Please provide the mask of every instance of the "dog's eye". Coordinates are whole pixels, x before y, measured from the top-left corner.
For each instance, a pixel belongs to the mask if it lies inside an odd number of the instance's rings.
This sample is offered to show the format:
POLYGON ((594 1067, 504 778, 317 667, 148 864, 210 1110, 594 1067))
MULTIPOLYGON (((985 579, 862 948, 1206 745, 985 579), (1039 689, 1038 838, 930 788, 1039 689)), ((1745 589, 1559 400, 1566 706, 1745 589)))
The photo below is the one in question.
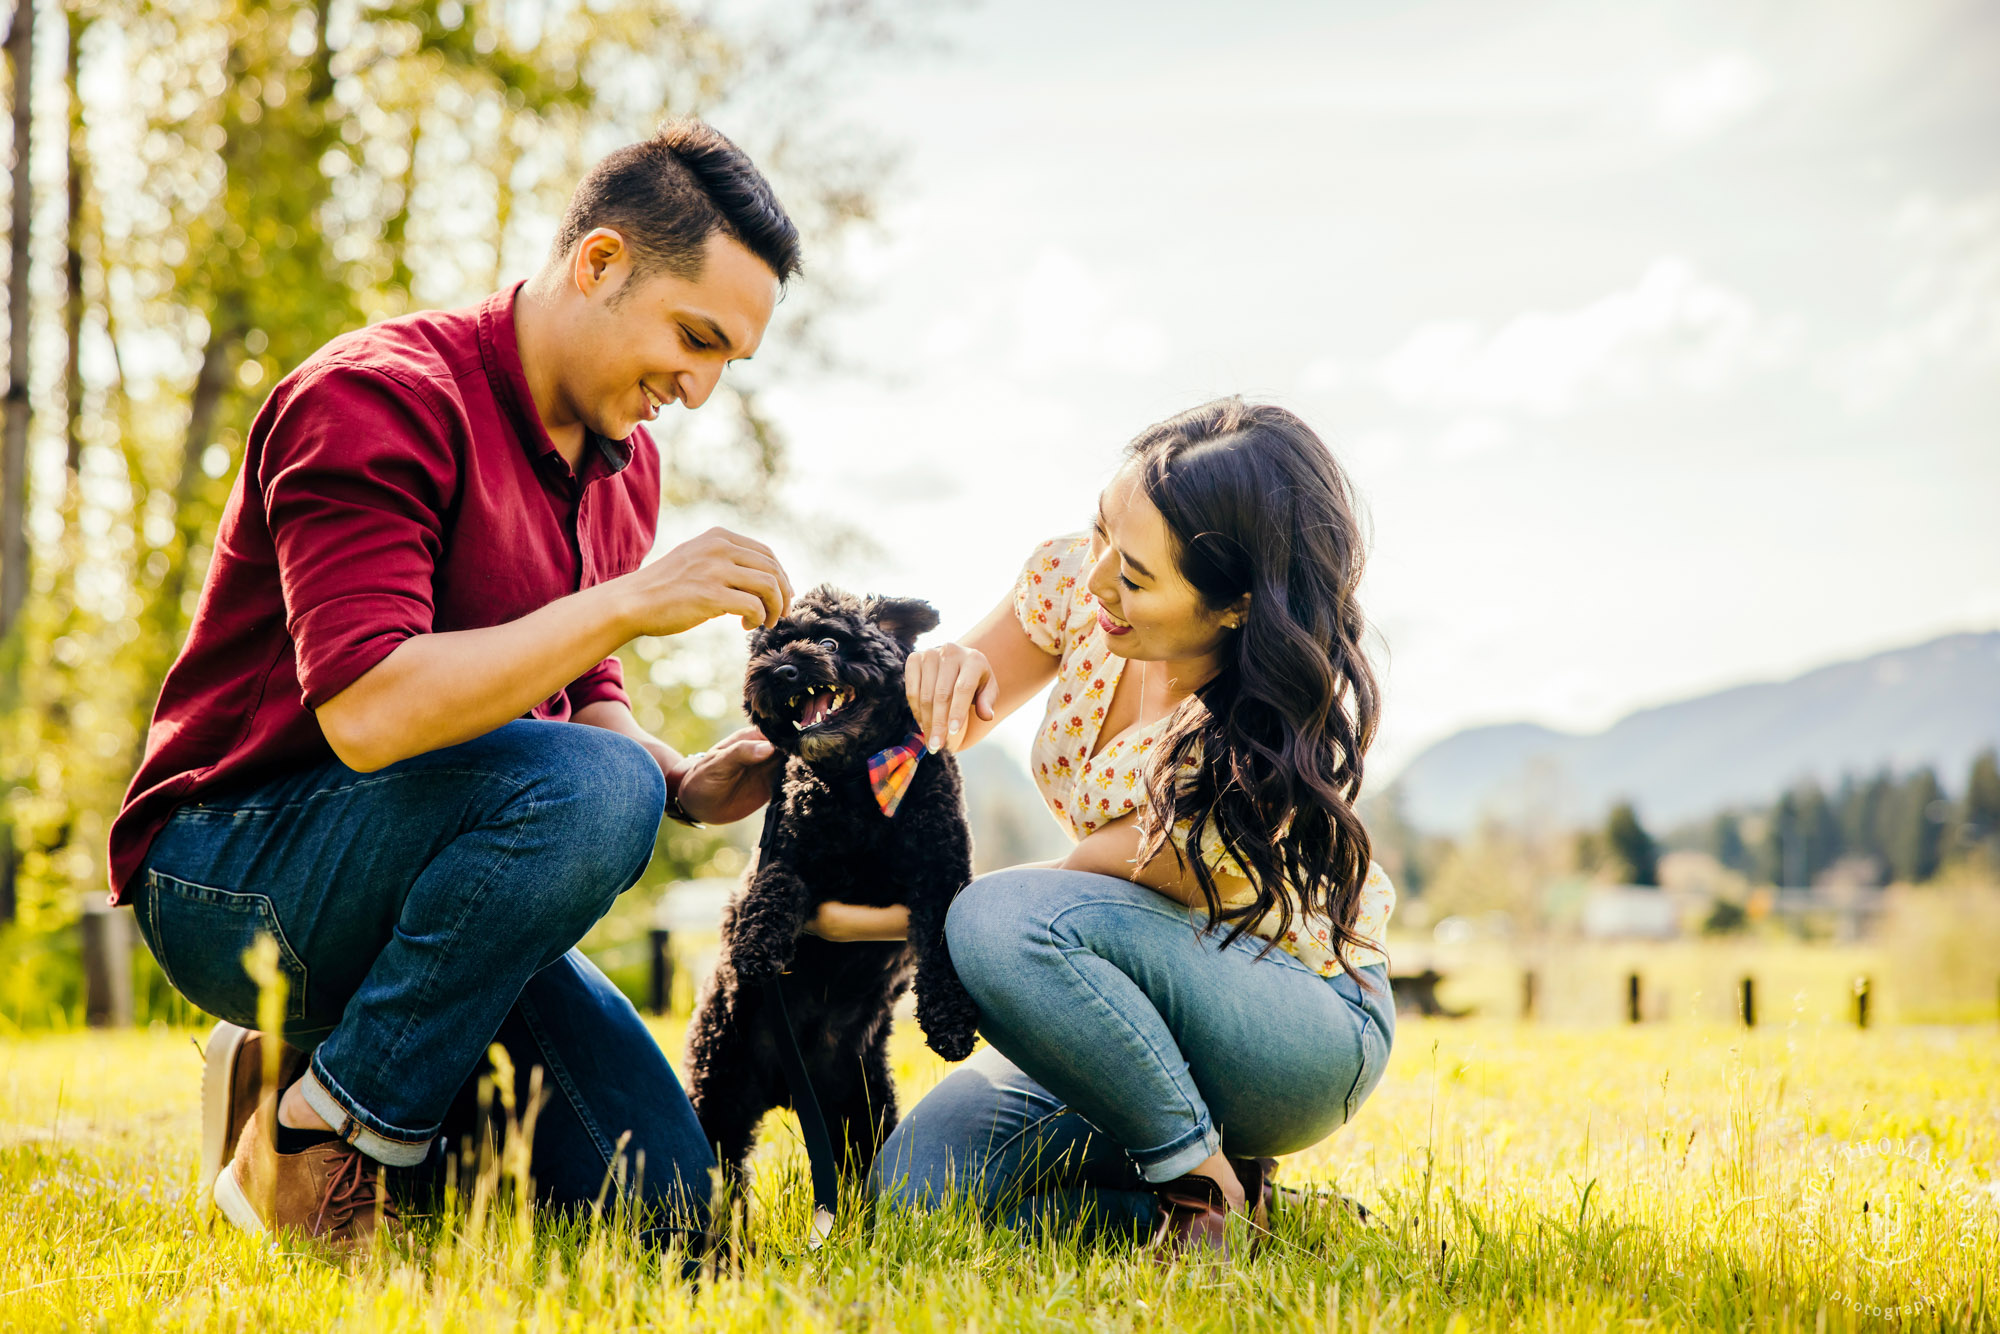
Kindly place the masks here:
POLYGON ((819 640, 817 645, 831 653, 839 653, 839 646, 837 642, 830 638, 819 640))

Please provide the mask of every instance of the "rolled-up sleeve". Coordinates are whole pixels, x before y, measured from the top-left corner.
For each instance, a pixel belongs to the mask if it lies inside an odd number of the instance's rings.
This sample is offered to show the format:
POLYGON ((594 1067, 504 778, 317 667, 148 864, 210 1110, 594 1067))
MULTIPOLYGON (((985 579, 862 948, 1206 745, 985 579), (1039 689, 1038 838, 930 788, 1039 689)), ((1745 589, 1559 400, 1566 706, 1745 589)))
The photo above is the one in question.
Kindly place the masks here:
POLYGON ((603 702, 614 702, 629 705, 630 701, 624 686, 622 663, 618 657, 613 656, 605 659, 565 688, 572 715, 591 704, 603 702))
POLYGON ((410 387, 374 369, 336 363, 295 389, 270 429, 258 470, 259 489, 275 548, 288 629, 295 646, 303 704, 314 709, 352 684, 409 637, 431 632, 434 617, 433 578, 443 547, 445 521, 457 484, 457 461, 442 421, 410 387))

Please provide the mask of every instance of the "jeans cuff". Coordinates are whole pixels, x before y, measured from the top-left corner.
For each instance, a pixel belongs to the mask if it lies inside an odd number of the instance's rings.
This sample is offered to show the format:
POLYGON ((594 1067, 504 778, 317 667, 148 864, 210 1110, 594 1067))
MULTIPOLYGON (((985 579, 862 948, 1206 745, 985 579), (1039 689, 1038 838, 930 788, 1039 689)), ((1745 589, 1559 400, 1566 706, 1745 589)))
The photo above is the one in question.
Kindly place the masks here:
POLYGON ((427 1155, 435 1132, 416 1134, 403 1131, 382 1121, 354 1102, 324 1069, 316 1052, 302 1080, 303 1095, 309 1106, 345 1141, 376 1161, 391 1167, 410 1167, 421 1163, 427 1155))
POLYGON ((1144 1155, 1131 1154, 1141 1177, 1150 1184, 1160 1184, 1185 1175, 1220 1149, 1220 1136, 1205 1119, 1187 1136, 1175 1143, 1144 1155))

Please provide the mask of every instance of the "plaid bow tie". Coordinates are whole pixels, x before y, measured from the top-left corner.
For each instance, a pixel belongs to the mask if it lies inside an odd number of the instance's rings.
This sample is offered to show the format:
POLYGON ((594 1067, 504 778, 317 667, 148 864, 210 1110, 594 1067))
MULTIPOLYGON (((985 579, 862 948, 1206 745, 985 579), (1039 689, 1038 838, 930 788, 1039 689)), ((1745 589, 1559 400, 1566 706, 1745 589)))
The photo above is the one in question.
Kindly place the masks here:
POLYGON ((900 743, 880 751, 868 760, 869 781, 877 802, 886 817, 893 817, 912 784, 918 763, 925 751, 925 742, 920 732, 913 731, 900 743))

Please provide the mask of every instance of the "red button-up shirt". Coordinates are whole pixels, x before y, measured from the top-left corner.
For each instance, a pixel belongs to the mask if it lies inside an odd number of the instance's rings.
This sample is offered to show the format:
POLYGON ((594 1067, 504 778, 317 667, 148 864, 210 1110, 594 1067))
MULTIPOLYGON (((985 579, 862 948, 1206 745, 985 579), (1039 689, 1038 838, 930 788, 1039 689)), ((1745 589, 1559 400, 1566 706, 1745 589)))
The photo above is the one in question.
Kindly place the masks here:
MULTIPOLYGON (((175 808, 211 790, 325 762, 333 756, 312 710, 356 681, 409 636, 505 624, 582 588, 636 569, 654 541, 661 489, 659 458, 642 428, 622 442, 592 435, 579 474, 558 453, 539 420, 521 364, 512 317, 516 286, 466 310, 415 314, 342 335, 277 384, 253 424, 185 646, 165 679, 142 763, 110 832, 110 883, 114 904, 139 870, 152 840, 175 808)), ((614 656, 536 707, 531 716, 562 721, 590 702, 626 700, 621 669, 614 656)))

